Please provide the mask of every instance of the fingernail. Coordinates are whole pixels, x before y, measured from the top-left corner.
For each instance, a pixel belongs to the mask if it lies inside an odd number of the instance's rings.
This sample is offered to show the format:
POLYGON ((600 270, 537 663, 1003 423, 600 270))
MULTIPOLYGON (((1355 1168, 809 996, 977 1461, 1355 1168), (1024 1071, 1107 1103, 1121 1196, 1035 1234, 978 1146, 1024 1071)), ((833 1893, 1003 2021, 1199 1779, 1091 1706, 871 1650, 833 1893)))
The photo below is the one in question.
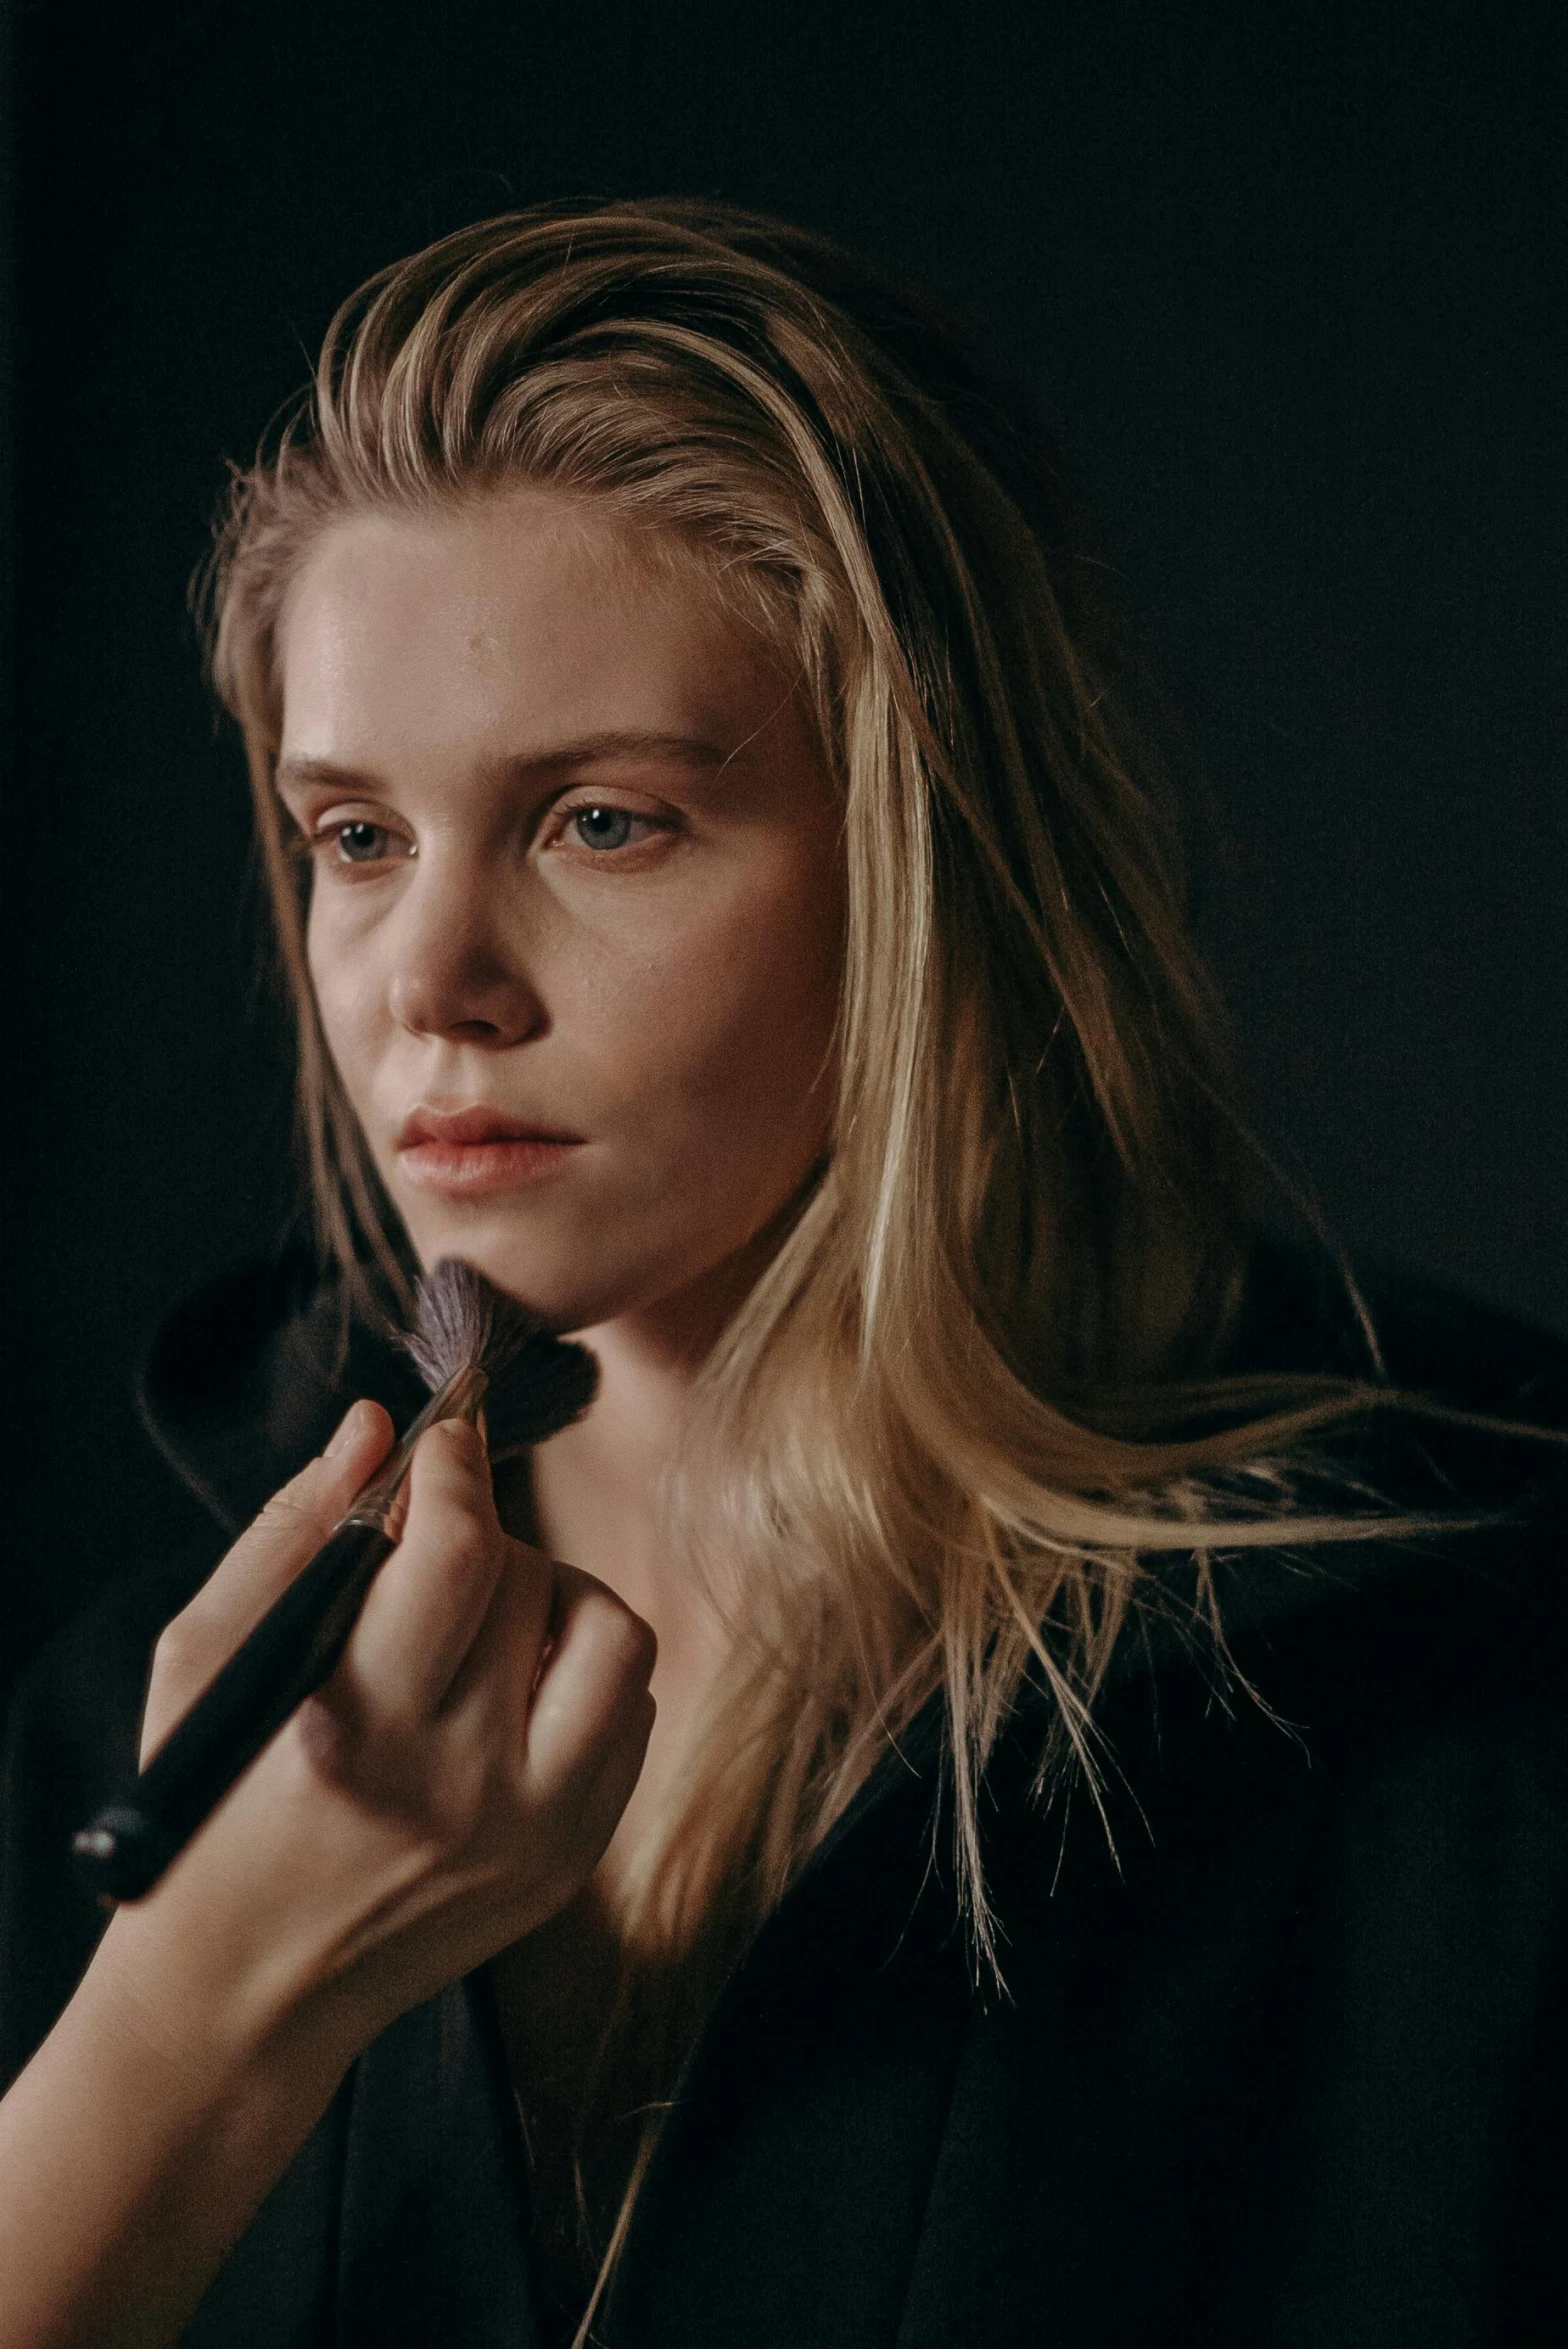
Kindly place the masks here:
POLYGON ((326 1447, 324 1456, 328 1458, 336 1457, 351 1445, 357 1431, 357 1423, 361 1407, 357 1400, 349 1409, 326 1447))

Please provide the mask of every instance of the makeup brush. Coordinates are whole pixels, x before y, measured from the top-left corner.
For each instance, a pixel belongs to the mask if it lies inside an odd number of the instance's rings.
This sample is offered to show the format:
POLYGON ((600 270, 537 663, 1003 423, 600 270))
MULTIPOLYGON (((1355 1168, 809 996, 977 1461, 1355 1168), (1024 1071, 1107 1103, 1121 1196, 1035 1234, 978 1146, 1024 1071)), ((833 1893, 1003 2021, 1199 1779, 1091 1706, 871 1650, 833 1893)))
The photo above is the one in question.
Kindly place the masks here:
POLYGON ((416 1443, 427 1426, 450 1417, 483 1424, 491 1462, 543 1440, 575 1420, 593 1399, 598 1367, 587 1349, 559 1338, 462 1260, 443 1259, 418 1284, 414 1329, 403 1341, 433 1394, 321 1548, 277 1599, 127 1789, 72 1839, 78 1869, 93 1889, 113 1900, 131 1900, 146 1893, 289 1716, 329 1676, 345 1647, 370 1584, 397 1541, 393 1530, 416 1443))

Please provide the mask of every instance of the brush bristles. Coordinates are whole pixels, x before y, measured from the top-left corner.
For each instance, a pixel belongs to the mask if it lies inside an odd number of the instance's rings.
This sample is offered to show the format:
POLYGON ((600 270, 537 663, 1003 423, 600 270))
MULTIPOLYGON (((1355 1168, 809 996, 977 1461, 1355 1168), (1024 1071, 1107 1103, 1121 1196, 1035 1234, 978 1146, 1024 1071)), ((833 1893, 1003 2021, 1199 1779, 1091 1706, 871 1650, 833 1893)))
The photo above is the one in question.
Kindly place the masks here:
POLYGON ((432 1392, 465 1368, 478 1366, 490 1381, 483 1408, 491 1459, 541 1442, 578 1418, 592 1399, 597 1383, 597 1363, 584 1347, 558 1338, 535 1316, 461 1259, 445 1258, 420 1279, 417 1287, 415 1328, 403 1342, 432 1392))
POLYGON ((475 1366, 489 1374, 540 1326, 534 1317, 499 1292, 470 1265, 459 1259, 445 1258, 418 1280, 415 1327, 404 1342, 422 1376, 433 1391, 448 1382, 459 1370, 475 1366))

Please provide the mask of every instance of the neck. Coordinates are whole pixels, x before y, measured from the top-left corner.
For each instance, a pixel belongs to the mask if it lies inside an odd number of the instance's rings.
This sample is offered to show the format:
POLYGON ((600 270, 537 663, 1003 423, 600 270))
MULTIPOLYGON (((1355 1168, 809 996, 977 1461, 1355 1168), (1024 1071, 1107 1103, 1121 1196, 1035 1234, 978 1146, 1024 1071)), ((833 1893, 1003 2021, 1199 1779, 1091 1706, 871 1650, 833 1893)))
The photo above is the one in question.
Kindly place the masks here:
POLYGON ((660 1628, 643 1599, 659 1606, 661 1581, 684 1581, 660 1536, 662 1479, 685 1438, 696 1382, 722 1331, 774 1251, 784 1218, 780 1216, 739 1253, 656 1302, 576 1333, 598 1359, 600 1375, 596 1400, 583 1418, 538 1449, 534 1456, 534 1505, 539 1535, 554 1553, 597 1574, 660 1628))
POLYGON ((706 1295, 661 1300, 660 1307, 577 1332, 601 1365, 598 1395, 585 1417, 534 1451, 532 1484, 533 1538, 547 1553, 597 1576, 653 1628, 659 1645, 652 1685, 658 1715, 644 1771, 607 1859, 610 1899, 619 1867, 653 1824, 689 1750, 704 1700, 727 1652, 724 1633, 698 1568, 669 1538, 662 1505, 665 1475, 687 1435, 695 1382, 734 1301, 708 1285, 706 1295))
POLYGON ((623 1320, 578 1333, 597 1358, 600 1374, 597 1395, 587 1414, 538 1449, 534 1456, 534 1503, 540 1536, 551 1551, 601 1576, 633 1604, 637 1603, 625 1582, 634 1558, 646 1553, 649 1567, 657 1561, 661 1476, 683 1440, 699 1364, 644 1325, 623 1320), (591 1526, 615 1535, 612 1547, 595 1537, 588 1543, 594 1555, 579 1554, 591 1526))

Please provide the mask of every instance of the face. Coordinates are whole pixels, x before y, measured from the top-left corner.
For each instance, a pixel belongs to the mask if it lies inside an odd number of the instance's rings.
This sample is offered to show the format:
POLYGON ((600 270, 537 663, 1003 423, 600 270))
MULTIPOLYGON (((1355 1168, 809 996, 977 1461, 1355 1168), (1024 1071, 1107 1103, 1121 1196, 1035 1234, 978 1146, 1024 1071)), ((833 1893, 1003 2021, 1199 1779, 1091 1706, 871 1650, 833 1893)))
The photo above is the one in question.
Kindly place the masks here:
POLYGON ((560 496, 518 489, 430 518, 356 516, 325 533, 293 587, 279 634, 284 718, 277 787, 312 864, 307 953, 326 1039, 381 1175, 425 1265, 457 1253, 564 1329, 665 1309, 730 1284, 808 1177, 827 1139, 844 914, 839 808, 799 695, 759 637, 723 609, 696 559, 672 548, 656 561, 609 516, 560 496))

